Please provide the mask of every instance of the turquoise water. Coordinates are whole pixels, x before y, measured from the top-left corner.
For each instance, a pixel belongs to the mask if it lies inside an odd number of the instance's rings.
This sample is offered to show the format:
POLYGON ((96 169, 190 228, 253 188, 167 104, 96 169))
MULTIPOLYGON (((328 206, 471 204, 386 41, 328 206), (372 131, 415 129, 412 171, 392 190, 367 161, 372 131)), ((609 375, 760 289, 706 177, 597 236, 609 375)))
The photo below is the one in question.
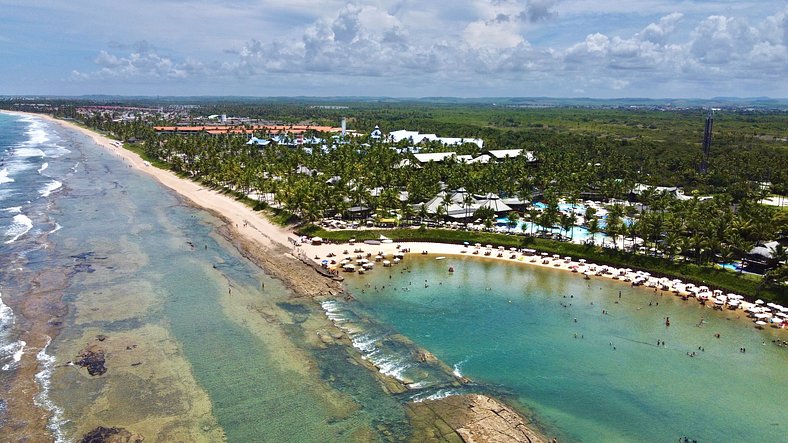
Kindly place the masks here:
POLYGON ((735 321, 736 313, 715 311, 673 296, 608 280, 584 280, 576 274, 518 264, 455 258, 439 261, 410 256, 403 264, 406 268, 384 268, 348 281, 348 286, 369 314, 417 342, 469 378, 492 388, 533 412, 548 435, 557 435, 564 441, 674 441, 684 436, 701 441, 782 441, 787 431, 783 406, 788 395, 788 350, 772 344, 774 338, 785 339, 785 331, 753 329, 750 322, 735 321), (448 265, 457 269, 453 275, 447 272, 448 265), (670 317, 671 325, 666 327, 664 318, 670 317), (656 346, 658 340, 667 342, 665 346, 656 346))
MULTIPOLYGON (((580 226, 573 226, 569 232, 563 230, 555 226, 552 231, 555 233, 560 233, 565 236, 571 238, 576 241, 584 241, 590 239, 591 235, 587 228, 580 226)), ((519 221, 516 227, 512 229, 512 232, 521 233, 536 233, 542 230, 549 230, 549 229, 540 225, 527 221, 519 221)), ((496 225, 501 226, 508 227, 508 218, 500 218, 496 220, 496 225)), ((599 233, 599 232, 594 235, 594 239, 597 240, 608 237, 603 233, 599 233)))
MULTIPOLYGON (((569 232, 565 232, 557 226, 552 230, 571 238, 575 241, 585 241, 592 237, 588 229, 582 226, 573 226, 569 232)), ((543 230, 551 230, 541 225, 529 222, 531 221, 519 220, 517 226, 512 229, 513 232, 533 233, 543 230)), ((560 203, 558 206, 559 211, 568 213, 585 214, 586 206, 582 204, 573 205, 569 203, 560 203)), ((508 217, 495 219, 498 226, 508 226, 508 217)), ((606 226, 606 214, 599 219, 599 229, 604 230, 606 226)), ((546 210, 547 206, 544 202, 534 202, 533 207, 546 210)), ((600 232, 594 235, 594 239, 598 239, 609 238, 606 234, 600 232)), ((634 220, 628 217, 623 217, 623 222, 626 226, 630 226, 634 220)))
POLYGON ((174 194, 85 137, 34 118, 0 117, 0 128, 7 136, 0 152, 7 181, 0 183, 2 242, 0 281, 4 301, 0 334, 0 436, 4 418, 5 385, 15 374, 14 352, 23 344, 16 326, 50 318, 23 319, 11 311, 35 290, 48 292, 53 306, 62 298, 66 308, 57 320, 63 327, 42 355, 38 381, 47 388, 38 401, 53 414, 49 427, 57 441, 79 441, 82 427, 99 425, 125 427, 144 434, 146 441, 194 441, 191 437, 172 438, 176 431, 208 432, 217 425, 229 441, 365 441, 385 439, 383 432, 407 438, 411 430, 401 400, 385 395, 375 375, 351 360, 344 345, 315 343, 315 329, 328 325, 320 306, 308 299, 292 299, 293 293, 242 256, 217 231, 222 222, 209 213, 191 207, 174 194), (106 375, 93 379, 64 364, 99 333, 108 336, 105 347, 126 339, 135 346, 109 350, 106 375), (210 403, 206 416, 190 407, 206 396, 210 403), (58 277, 59 287, 50 289, 40 272, 58 277), (30 287, 35 275, 41 289, 30 287), (158 350, 168 350, 160 361, 158 350))

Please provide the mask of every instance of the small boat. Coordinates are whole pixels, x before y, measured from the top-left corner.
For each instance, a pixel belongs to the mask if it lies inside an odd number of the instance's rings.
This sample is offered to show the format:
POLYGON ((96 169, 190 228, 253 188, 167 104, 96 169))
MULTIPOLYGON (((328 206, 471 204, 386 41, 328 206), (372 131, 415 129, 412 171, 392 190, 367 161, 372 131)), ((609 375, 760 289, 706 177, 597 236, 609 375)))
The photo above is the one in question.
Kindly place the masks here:
POLYGON ((441 256, 437 257, 436 256, 436 260, 443 260, 447 257, 441 256))

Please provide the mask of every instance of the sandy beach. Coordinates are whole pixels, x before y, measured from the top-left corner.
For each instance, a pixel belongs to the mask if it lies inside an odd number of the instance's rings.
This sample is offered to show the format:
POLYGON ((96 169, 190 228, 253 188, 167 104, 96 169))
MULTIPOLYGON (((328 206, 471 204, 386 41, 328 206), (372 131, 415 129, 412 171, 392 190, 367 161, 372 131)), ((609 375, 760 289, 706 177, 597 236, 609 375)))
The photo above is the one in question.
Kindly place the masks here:
MULTIPOLYGON (((311 247, 295 247, 290 240, 297 238, 293 233, 270 222, 247 206, 220 192, 206 188, 199 184, 179 177, 172 172, 153 167, 134 153, 125 149, 116 141, 70 122, 60 120, 47 116, 32 114, 88 136, 98 145, 120 158, 128 167, 144 172, 175 192, 197 207, 210 211, 225 221, 226 225, 220 228, 220 234, 233 243, 240 252, 277 278, 298 295, 309 296, 333 296, 342 293, 342 285, 331 279, 322 277, 310 266, 305 265, 298 257, 324 255, 328 250, 318 250, 311 247)), ((458 437, 466 441, 521 441, 539 442, 548 440, 535 430, 528 427, 528 420, 497 400, 481 395, 451 397, 408 406, 416 435, 424 433, 427 441, 455 441, 458 437), (448 435, 445 431, 447 427, 453 430, 448 435)), ((407 246, 413 250, 423 247, 433 252, 452 254, 452 245, 426 244, 412 244, 407 246)), ((385 380, 382 384, 399 383, 395 380, 385 380)), ((382 374, 377 373, 377 377, 388 378, 382 374)))
MULTIPOLYGON (((376 267, 384 267, 383 260, 392 262, 395 254, 400 254, 405 250, 409 251, 404 255, 403 260, 409 255, 424 255, 437 259, 447 258, 446 267, 451 267, 450 257, 471 256, 481 260, 503 261, 518 265, 557 269, 574 273, 580 278, 598 279, 613 280, 629 286, 636 271, 620 273, 621 269, 610 267, 611 273, 599 273, 595 271, 606 267, 568 257, 536 252, 527 252, 495 247, 449 244, 426 242, 389 242, 372 245, 364 243, 322 244, 312 244, 307 241, 297 248, 317 264, 325 266, 335 271, 339 275, 345 275, 340 262, 344 259, 351 259, 355 265, 359 256, 366 257, 376 267), (382 258, 375 260, 379 254, 382 258), (328 264, 323 262, 329 260, 328 264)), ((656 291, 681 297, 695 298, 695 293, 688 290, 665 290, 643 286, 643 290, 656 291)), ((745 315, 745 311, 758 305, 749 301, 741 300, 736 311, 742 314, 739 319, 747 324, 751 323, 751 319, 745 315)), ((713 299, 706 304, 710 307, 714 306, 713 299)))

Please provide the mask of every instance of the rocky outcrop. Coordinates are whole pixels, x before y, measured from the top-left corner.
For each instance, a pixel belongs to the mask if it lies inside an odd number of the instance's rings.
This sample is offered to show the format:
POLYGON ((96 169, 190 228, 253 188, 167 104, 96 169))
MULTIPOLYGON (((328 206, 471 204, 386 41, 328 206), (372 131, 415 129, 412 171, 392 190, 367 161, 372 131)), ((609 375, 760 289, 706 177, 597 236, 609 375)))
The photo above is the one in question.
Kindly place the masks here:
POLYGON ((133 434, 126 429, 114 427, 110 428, 100 426, 87 433, 80 441, 80 443, 142 443, 144 439, 141 435, 133 434))
POLYGON ((95 344, 91 344, 82 351, 81 351, 74 364, 87 368, 89 375, 94 376, 103 375, 107 370, 105 366, 105 352, 95 344))
POLYGON ((530 427, 526 419, 505 405, 487 396, 474 394, 451 396, 442 399, 425 401, 421 403, 415 403, 411 407, 416 414, 422 416, 432 413, 434 416, 432 425, 434 441, 456 441, 457 435, 466 443, 512 443, 547 443, 548 439, 540 435, 530 427), (449 428, 453 431, 454 435, 448 435, 449 428))

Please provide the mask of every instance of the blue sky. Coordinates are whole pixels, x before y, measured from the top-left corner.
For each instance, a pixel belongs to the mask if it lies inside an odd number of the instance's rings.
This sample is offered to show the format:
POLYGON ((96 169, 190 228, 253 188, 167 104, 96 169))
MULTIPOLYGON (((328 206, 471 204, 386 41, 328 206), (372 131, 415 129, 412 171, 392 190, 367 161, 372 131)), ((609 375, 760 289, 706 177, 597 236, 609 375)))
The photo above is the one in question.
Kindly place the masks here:
POLYGON ((315 1, 227 0, 223 1, 153 0, 0 0, 0 94, 243 95, 270 96, 314 95, 433 96, 676 97, 753 96, 788 97, 788 1, 782 0, 445 0, 315 1))

